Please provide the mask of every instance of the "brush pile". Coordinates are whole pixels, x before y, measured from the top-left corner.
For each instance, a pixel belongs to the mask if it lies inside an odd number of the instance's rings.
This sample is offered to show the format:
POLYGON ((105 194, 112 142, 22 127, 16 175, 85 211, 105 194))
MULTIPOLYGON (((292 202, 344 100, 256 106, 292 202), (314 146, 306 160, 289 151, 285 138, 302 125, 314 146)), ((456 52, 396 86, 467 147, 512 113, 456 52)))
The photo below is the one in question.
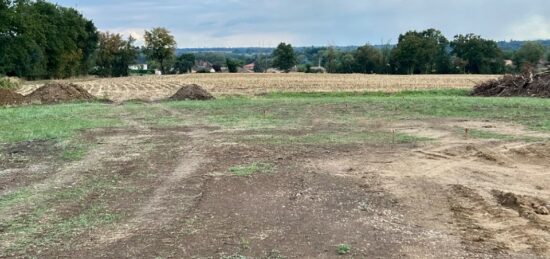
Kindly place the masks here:
POLYGON ((537 74, 533 74, 532 72, 527 72, 520 75, 505 75, 504 77, 494 80, 486 81, 475 86, 471 94, 472 96, 501 97, 510 97, 514 96, 550 98, 550 71, 549 71, 537 74))

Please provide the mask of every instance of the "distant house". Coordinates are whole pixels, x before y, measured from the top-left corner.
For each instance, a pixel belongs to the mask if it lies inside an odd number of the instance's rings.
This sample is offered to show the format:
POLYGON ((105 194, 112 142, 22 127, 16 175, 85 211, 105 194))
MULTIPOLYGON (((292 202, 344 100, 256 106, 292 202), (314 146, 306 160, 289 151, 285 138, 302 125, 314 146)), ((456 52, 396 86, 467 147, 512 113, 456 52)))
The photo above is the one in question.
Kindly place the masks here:
POLYGON ((251 63, 251 64, 244 65, 243 68, 251 71, 254 71, 255 67, 255 63, 251 63))
POLYGON ((311 67, 309 71, 311 73, 325 73, 327 72, 325 68, 320 66, 314 66, 316 67, 311 67))
POLYGON ((504 60, 505 64, 505 66, 513 66, 514 64, 512 60, 504 60))
POLYGON ((192 69, 192 73, 215 73, 216 71, 213 64, 207 61, 201 60, 199 60, 192 69))
POLYGON ((266 73, 281 73, 284 72, 280 70, 275 68, 270 68, 268 69, 267 69, 266 73))
POLYGON ((251 64, 244 65, 244 66, 238 69, 238 73, 254 73, 255 63, 251 63, 251 64))
POLYGON ((148 65, 143 63, 141 64, 133 64, 128 67, 129 70, 137 71, 140 70, 148 70, 148 65))

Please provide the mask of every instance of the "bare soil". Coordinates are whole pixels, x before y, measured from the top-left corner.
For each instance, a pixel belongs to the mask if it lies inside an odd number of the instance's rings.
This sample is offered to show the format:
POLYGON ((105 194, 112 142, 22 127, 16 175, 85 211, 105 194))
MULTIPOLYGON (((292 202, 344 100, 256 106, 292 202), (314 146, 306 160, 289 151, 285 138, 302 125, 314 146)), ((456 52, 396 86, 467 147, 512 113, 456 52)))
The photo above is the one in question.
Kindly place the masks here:
MULTIPOLYGON (((390 125, 399 131, 436 138, 437 142, 395 145, 351 144, 307 144, 277 145, 258 143, 240 143, 227 138, 228 134, 246 136, 251 132, 223 130, 215 127, 197 126, 166 128, 151 128, 129 118, 123 118, 136 125, 130 129, 97 129, 83 133, 83 138, 97 145, 80 162, 62 163, 53 159, 34 159, 49 152, 42 143, 27 143, 20 146, 4 146, 1 153, 10 156, 23 152, 28 159, 3 162, 0 174, 1 190, 6 191, 17 186, 31 185, 37 188, 54 189, 73 184, 82 176, 106 177, 116 176, 118 189, 132 187, 131 193, 90 192, 83 203, 56 204, 55 209, 63 218, 77 214, 97 200, 105 201, 107 210, 123 215, 116 224, 94 228, 67 239, 44 246, 30 247, 24 254, 15 252, 3 255, 9 257, 35 256, 45 258, 115 258, 130 257, 153 258, 221 258, 225 256, 246 256, 258 258, 338 258, 337 249, 338 244, 348 244, 352 251, 343 257, 364 258, 548 258, 550 254, 550 216, 543 210, 550 205, 550 144, 543 142, 530 143, 472 139, 455 132, 453 126, 460 122, 450 120, 414 121, 390 125), (274 170, 245 177, 231 175, 229 167, 259 162, 273 165, 274 170), (46 177, 16 177, 13 170, 42 166, 52 168, 46 177)), ((468 125, 493 125, 496 132, 503 124, 471 121, 468 125)), ((28 170, 29 175, 43 174, 44 170, 28 170)), ((507 134, 523 134, 525 130, 518 128, 514 133, 508 129, 507 134)))
POLYGON ((50 104, 64 102, 75 101, 79 101, 94 100, 95 97, 79 86, 74 84, 68 83, 49 83, 37 89, 25 97, 26 101, 31 103, 35 103, 50 104))
POLYGON ((169 100, 210 100, 215 98, 210 94, 210 93, 200 86, 195 84, 190 84, 192 85, 187 85, 180 88, 174 95, 169 98, 169 100))
POLYGON ((0 106, 7 105, 16 105, 21 104, 25 102, 25 100, 24 96, 12 90, 6 89, 0 89, 0 106))

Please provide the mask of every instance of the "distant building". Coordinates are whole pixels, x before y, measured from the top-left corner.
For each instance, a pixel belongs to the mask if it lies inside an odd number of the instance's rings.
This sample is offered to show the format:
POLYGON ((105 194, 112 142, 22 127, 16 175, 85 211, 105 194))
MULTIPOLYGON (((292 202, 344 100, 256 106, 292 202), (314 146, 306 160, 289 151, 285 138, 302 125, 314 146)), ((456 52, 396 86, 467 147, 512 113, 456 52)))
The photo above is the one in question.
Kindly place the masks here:
POLYGON ((282 71, 275 68, 270 68, 266 70, 266 73, 282 73, 282 71))
POLYGON ((254 73, 255 63, 251 63, 251 64, 244 65, 244 66, 238 69, 238 73, 254 73))
POLYGON ((146 64, 133 64, 129 66, 128 69, 131 70, 137 71, 138 70, 148 70, 148 65, 146 64))
POLYGON ((325 73, 327 72, 325 68, 320 66, 314 66, 316 67, 311 67, 309 71, 311 73, 325 73))
POLYGON ((216 71, 213 64, 207 61, 201 60, 199 61, 198 61, 192 69, 192 73, 215 73, 216 71))

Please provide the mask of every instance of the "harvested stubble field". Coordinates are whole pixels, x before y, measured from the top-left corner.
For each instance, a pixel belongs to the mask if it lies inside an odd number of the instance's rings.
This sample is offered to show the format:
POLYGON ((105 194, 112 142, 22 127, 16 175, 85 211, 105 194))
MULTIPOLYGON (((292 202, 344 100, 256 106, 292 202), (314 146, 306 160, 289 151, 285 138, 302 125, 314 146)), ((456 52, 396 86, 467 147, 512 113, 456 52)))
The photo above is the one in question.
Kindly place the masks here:
POLYGON ((39 258, 323 258, 550 258, 550 99, 528 98, 488 98, 468 96, 468 91, 452 89, 394 93, 272 93, 259 96, 220 96, 217 100, 107 103, 77 103, 54 105, 0 108, 0 257, 39 258))
MULTIPOLYGON (((461 89, 472 88, 476 83, 499 77, 494 75, 398 75, 375 75, 353 74, 347 75, 325 74, 311 74, 291 73, 289 74, 196 74, 165 76, 151 76, 107 79, 69 80, 82 87, 95 96, 101 98, 107 98, 114 101, 120 101, 136 99, 154 100, 166 98, 175 93, 182 85, 195 84, 202 86, 216 96, 225 95, 256 95, 271 92, 321 92, 344 91, 377 91, 392 92, 404 90, 422 90, 448 88, 461 89)), ((42 85, 31 82, 21 88, 18 92, 25 95, 42 85)))

